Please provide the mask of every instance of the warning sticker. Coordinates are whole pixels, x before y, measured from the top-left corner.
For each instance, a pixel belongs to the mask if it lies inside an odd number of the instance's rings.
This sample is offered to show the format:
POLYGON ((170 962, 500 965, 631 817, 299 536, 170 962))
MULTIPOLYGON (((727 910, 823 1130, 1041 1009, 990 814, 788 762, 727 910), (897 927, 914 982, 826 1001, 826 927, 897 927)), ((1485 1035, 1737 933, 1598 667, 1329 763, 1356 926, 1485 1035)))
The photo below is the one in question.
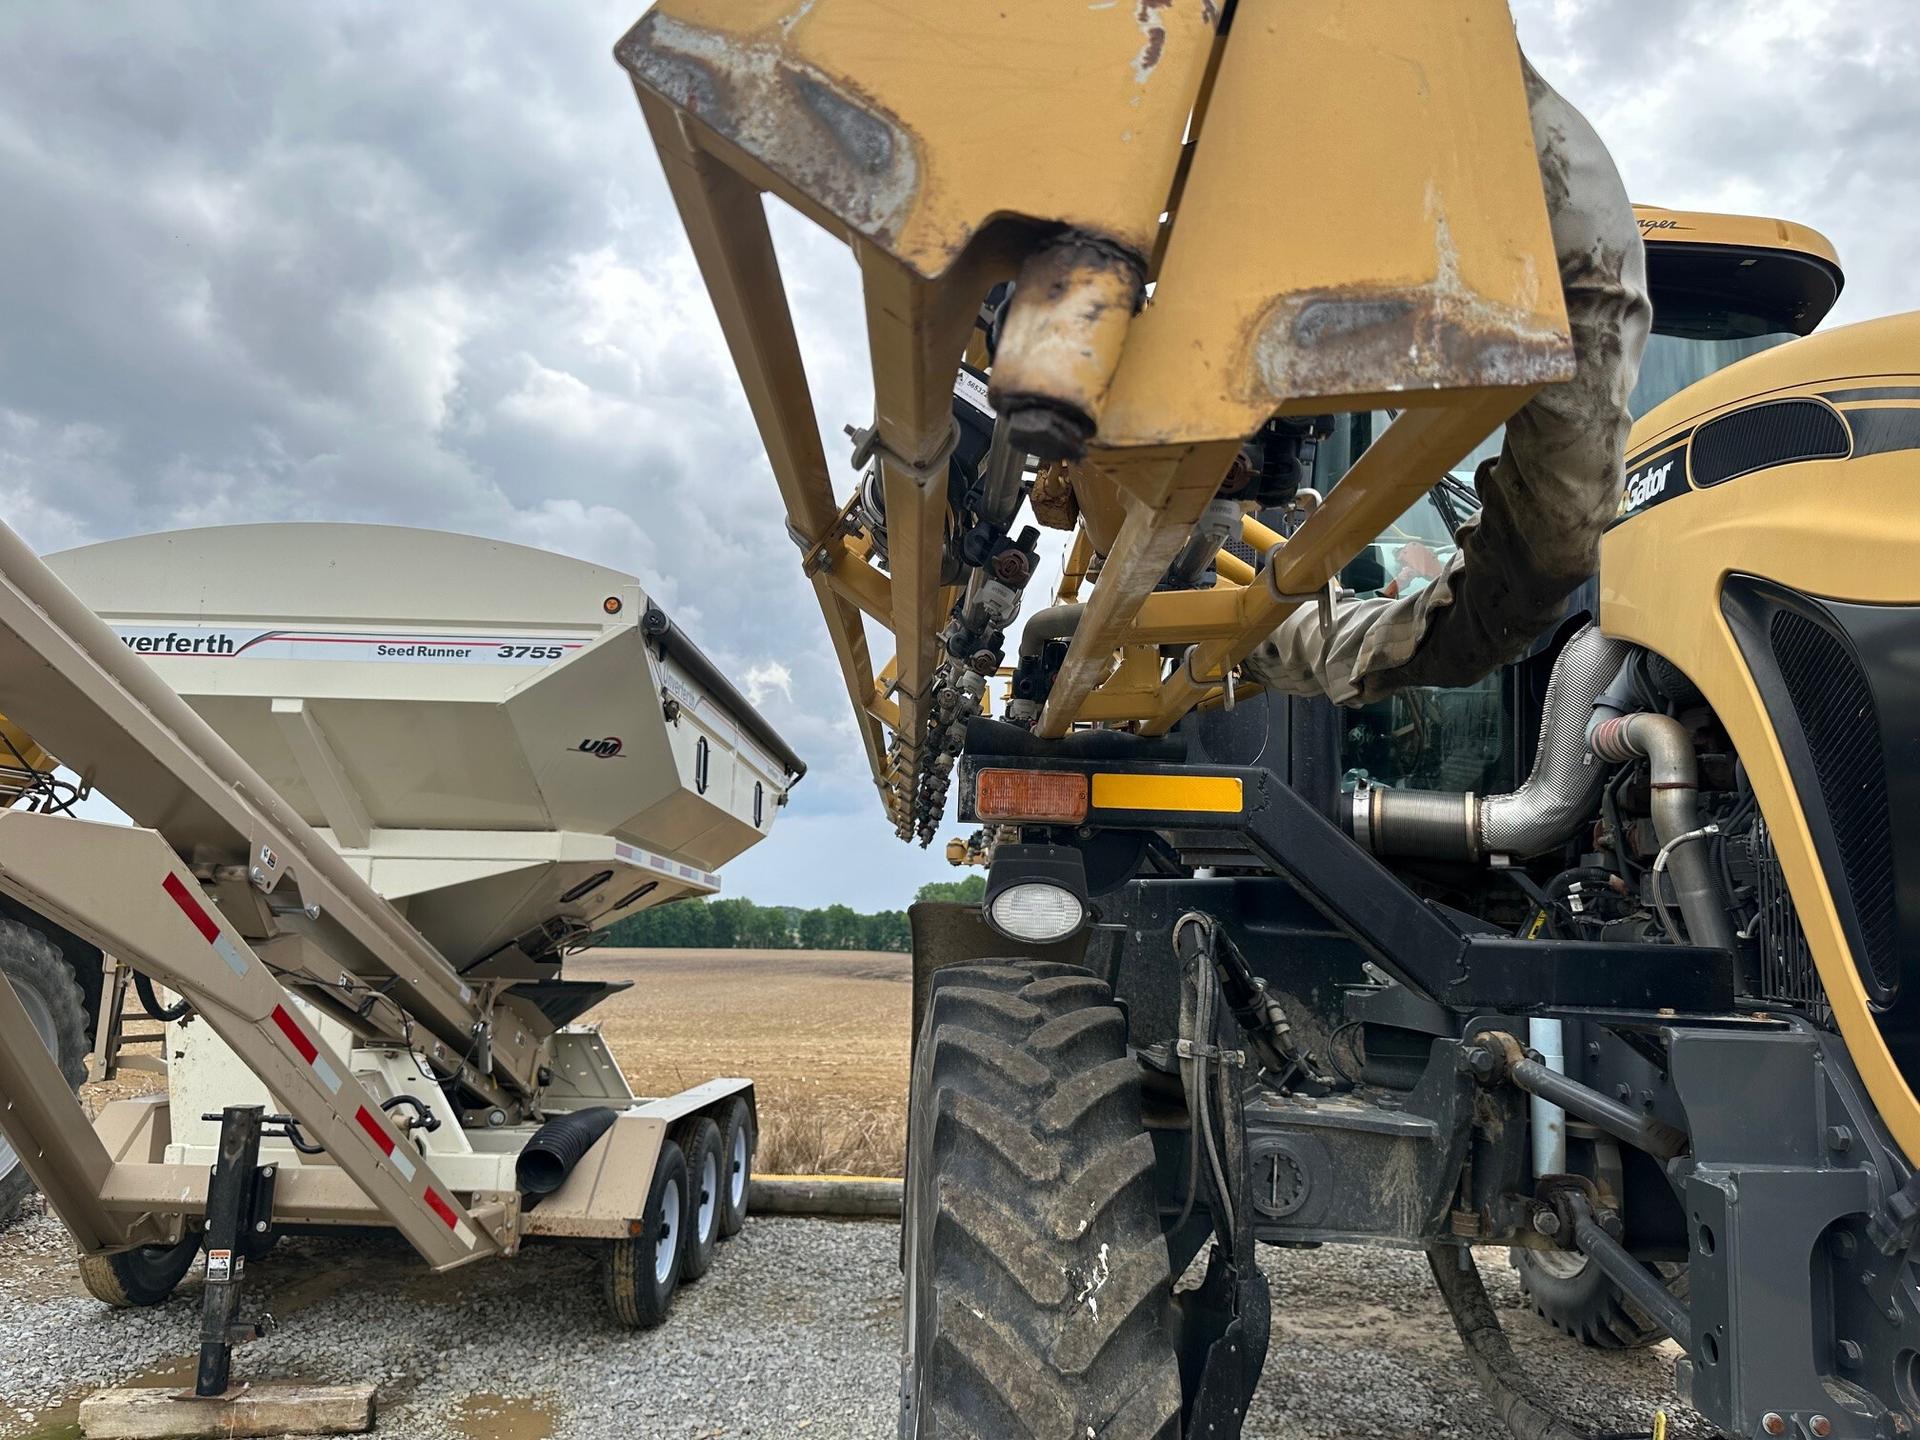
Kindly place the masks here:
POLYGON ((207 1253, 206 1272, 206 1280, 210 1282, 232 1280, 236 1267, 232 1249, 209 1249, 207 1253))

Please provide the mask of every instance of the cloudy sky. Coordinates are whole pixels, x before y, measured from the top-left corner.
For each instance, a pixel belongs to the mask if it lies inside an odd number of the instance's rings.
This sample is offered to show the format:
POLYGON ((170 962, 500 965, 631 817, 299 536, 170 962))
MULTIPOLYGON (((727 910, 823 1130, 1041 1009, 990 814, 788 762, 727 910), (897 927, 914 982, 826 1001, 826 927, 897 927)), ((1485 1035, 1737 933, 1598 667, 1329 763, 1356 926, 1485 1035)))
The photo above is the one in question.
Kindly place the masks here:
MULTIPOLYGON (((8 5, 0 17, 0 515, 42 550, 170 527, 274 520, 355 519, 461 530, 549 548, 631 570, 747 686, 814 768, 771 840, 729 868, 727 889, 766 902, 894 906, 945 863, 894 841, 877 810, 814 605, 783 531, 773 484, 625 79, 608 54, 640 4, 200 6, 153 2, 131 7, 8 5)), ((1636 199, 1679 207, 1776 213, 1818 226, 1838 245, 1850 279, 1835 322, 1920 306, 1906 221, 1920 212, 1916 30, 1864 0, 1524 0, 1515 9, 1532 58, 1608 138, 1636 199)), ((831 456, 843 422, 870 418, 857 283, 846 251, 787 215, 775 220, 831 456)))

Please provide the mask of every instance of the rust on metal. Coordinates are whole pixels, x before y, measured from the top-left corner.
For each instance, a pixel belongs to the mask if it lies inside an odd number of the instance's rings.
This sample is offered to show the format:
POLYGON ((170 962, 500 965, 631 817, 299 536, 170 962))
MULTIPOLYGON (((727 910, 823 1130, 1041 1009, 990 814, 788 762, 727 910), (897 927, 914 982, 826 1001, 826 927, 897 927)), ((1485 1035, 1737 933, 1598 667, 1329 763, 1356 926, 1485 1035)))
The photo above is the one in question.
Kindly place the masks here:
POLYGON ((1172 0, 1138 0, 1135 16, 1143 35, 1143 46, 1133 65, 1135 77, 1141 84, 1145 84, 1158 64, 1164 52, 1166 37, 1166 29, 1157 12, 1167 7, 1172 0))
POLYGON ((1073 492, 1068 468, 1064 462, 1054 462, 1043 466, 1034 481, 1028 497, 1037 523, 1050 528, 1073 531, 1079 516, 1079 506, 1073 492))
POLYGON ((746 41, 653 11, 641 19, 615 46, 615 56, 638 85, 660 96, 816 199, 856 231, 884 244, 896 238, 918 191, 921 169, 916 146, 908 130, 894 117, 843 79, 834 79, 798 61, 781 47, 782 27, 766 38, 746 41))
POLYGON ((1353 286, 1281 296, 1257 321, 1253 331, 1253 369, 1262 395, 1278 397, 1337 396, 1480 387, 1534 387, 1567 380, 1574 371, 1569 335, 1521 307, 1492 300, 1464 284, 1444 213, 1435 216, 1436 274, 1424 283, 1353 286))
POLYGON ((1144 262, 1109 239, 1078 232, 1067 232, 1032 252, 1022 264, 997 351, 990 392, 994 405, 1006 413, 1013 441, 1045 461, 1079 458, 1093 435, 1131 321, 1144 296, 1144 262))

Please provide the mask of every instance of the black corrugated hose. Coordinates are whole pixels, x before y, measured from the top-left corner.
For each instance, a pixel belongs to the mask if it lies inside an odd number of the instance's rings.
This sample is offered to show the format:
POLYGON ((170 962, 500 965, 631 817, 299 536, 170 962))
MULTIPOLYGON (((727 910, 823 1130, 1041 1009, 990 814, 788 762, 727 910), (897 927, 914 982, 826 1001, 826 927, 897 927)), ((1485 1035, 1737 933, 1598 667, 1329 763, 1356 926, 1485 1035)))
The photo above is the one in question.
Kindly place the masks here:
POLYGON ((542 1126, 527 1143, 518 1156, 516 1170, 518 1188, 525 1195, 542 1196, 559 1189, 577 1163, 615 1121, 618 1112, 609 1107, 594 1107, 557 1116, 542 1126))

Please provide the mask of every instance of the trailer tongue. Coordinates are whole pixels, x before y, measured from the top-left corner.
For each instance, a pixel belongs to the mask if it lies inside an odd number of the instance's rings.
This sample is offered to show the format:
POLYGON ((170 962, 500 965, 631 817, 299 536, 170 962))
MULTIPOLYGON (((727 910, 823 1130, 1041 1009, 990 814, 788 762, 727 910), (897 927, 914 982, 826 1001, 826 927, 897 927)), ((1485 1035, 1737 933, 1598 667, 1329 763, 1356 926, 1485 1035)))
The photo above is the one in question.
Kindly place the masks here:
MULTIPOLYGON (((155 1303, 192 1264, 200 1216, 257 1240, 287 1225, 390 1224, 437 1269, 514 1251, 530 1235, 601 1242, 614 1314, 629 1324, 657 1323, 687 1258, 739 1224, 739 1208, 699 1190, 750 1164, 755 1116, 751 1082, 720 1079, 663 1100, 636 1100, 599 1034, 569 1024, 617 987, 566 980, 563 960, 617 917, 719 887, 716 869, 764 836, 805 766, 626 574, 520 547, 430 532, 366 526, 280 525, 179 532, 94 545, 43 561, 0 526, 0 713, 123 809, 132 827, 14 809, 0 814, 0 893, 178 995, 186 1012, 168 1023, 169 1093, 109 1104, 90 1125, 10 985, 0 991, 0 1127, 79 1244, 89 1288, 112 1303, 155 1303), (575 1113, 580 1135, 536 1199, 516 1181, 516 1160, 542 1126, 575 1113), (245 1172, 235 1196, 219 1193, 238 1162, 245 1172)), ((243 1266, 231 1234, 209 1253, 243 1266)))

